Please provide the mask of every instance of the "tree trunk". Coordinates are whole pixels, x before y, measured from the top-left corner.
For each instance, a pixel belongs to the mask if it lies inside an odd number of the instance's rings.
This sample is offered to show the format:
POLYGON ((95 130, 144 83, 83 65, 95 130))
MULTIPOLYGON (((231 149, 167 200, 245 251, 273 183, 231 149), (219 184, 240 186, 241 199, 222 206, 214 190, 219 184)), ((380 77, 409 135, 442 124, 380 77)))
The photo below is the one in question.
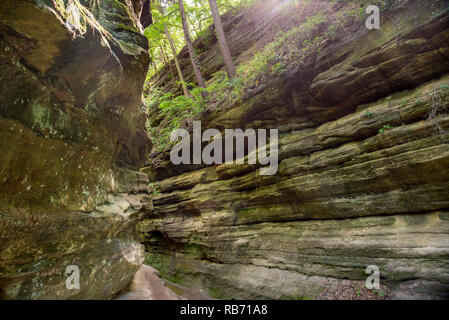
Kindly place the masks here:
POLYGON ((172 70, 171 66, 168 62, 168 59, 165 53, 164 47, 161 44, 160 49, 162 54, 163 62, 164 60, 164 65, 167 65, 168 66, 173 80, 175 79, 174 74, 172 70))
MULTIPOLYGON (((184 94, 187 98, 191 96, 187 88, 182 72, 177 56, 176 49, 173 39, 165 22, 163 22, 164 30, 166 36, 168 40, 174 59, 176 67, 181 84, 184 94)), ((162 15, 164 15, 164 11, 161 5, 159 5, 159 10, 162 15)))
POLYGON ((152 63, 155 73, 157 72, 157 65, 154 59, 153 61, 152 59, 152 63))
POLYGON ((229 79, 234 78, 237 74, 230 52, 226 39, 223 28, 222 22, 220 17, 216 0, 209 0, 210 7, 212 15, 214 22, 216 32, 219 45, 229 79))
POLYGON ((156 74, 157 68, 157 67, 153 53, 152 55, 151 53, 150 58, 151 64, 156 74))
POLYGON ((197 80, 198 86, 202 88, 206 88, 201 72, 199 68, 199 63, 195 54, 191 38, 187 21, 183 0, 178 0, 181 15, 183 30, 190 57, 194 72, 197 80))
POLYGON ((151 7, 151 1, 149 0, 144 0, 142 6, 140 18, 140 21, 143 28, 145 28, 151 25, 153 21, 152 22, 151 7))

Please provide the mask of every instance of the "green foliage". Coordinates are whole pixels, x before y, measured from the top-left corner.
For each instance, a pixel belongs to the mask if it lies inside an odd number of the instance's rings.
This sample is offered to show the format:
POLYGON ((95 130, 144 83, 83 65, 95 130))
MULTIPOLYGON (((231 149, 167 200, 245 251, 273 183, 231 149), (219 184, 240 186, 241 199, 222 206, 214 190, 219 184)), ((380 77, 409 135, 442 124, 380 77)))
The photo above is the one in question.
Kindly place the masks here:
MULTIPOLYGON (((180 96, 176 96, 172 93, 159 92, 153 88, 151 93, 146 97, 146 102, 149 110, 157 110, 159 119, 163 119, 159 123, 152 125, 148 122, 147 127, 156 149, 161 152, 167 149, 170 145, 170 135, 172 131, 179 128, 185 124, 187 120, 192 119, 206 108, 208 101, 206 101, 207 94, 200 88, 195 88, 193 84, 188 84, 191 97, 180 96)), ((174 55, 179 53, 179 49, 185 45, 185 41, 182 26, 182 21, 179 9, 178 1, 168 0, 159 0, 153 2, 152 8, 153 24, 145 30, 145 34, 149 40, 150 48, 149 47, 150 54, 154 62, 147 75, 147 80, 148 84, 151 78, 165 63, 173 59, 174 55), (166 25, 178 51, 172 52, 169 48, 165 32, 166 25), (159 12, 159 8, 164 9, 159 12)), ((187 19, 189 21, 191 34, 193 38, 205 35, 205 31, 212 22, 212 20, 209 10, 208 0, 185 0, 184 3, 187 19)), ((233 0, 219 0, 218 4, 222 11, 224 7, 228 9, 241 1, 233 0)))
POLYGON ((152 182, 148 184, 149 189, 150 187, 150 192, 151 192, 153 196, 157 196, 161 194, 160 193, 155 184, 153 183, 155 182, 152 182))
POLYGON ((181 127, 183 120, 192 119, 207 108, 208 102, 205 93, 206 90, 201 88, 195 88, 191 91, 190 89, 191 97, 186 97, 182 95, 176 96, 170 92, 168 93, 162 94, 158 92, 154 95, 147 97, 147 104, 151 107, 157 106, 160 114, 164 119, 168 120, 163 126, 159 126, 154 128, 147 124, 147 128, 157 150, 162 152, 171 145, 170 140, 171 132, 181 127))
POLYGON ((440 87, 440 91, 449 91, 449 84, 441 84, 440 87))
MULTIPOLYGON (((164 23, 166 24, 173 39, 177 50, 176 55, 185 45, 185 41, 182 26, 182 22, 178 2, 173 0, 158 0, 152 2, 152 10, 153 24, 145 29, 144 33, 149 41, 149 53, 158 69, 151 68, 148 73, 147 81, 164 66, 164 59, 161 47, 163 47, 168 60, 173 59, 173 53, 168 50, 168 43, 164 33, 164 23), (165 14, 163 16, 158 10, 158 3, 162 6, 165 14)), ((200 38, 205 38, 207 34, 207 29, 213 22, 210 11, 208 0, 184 0, 184 5, 188 22, 189 22, 192 39, 200 38)), ((229 10, 234 9, 245 4, 244 0, 218 0, 217 3, 222 12, 229 10)))
POLYGON ((372 293, 375 294, 376 294, 380 297, 384 297, 385 295, 385 293, 381 290, 372 290, 372 293))
POLYGON ((386 125, 384 125, 379 131, 380 135, 381 134, 385 132, 393 129, 395 127, 389 124, 386 125))
POLYGON ((404 98, 404 99, 401 100, 401 106, 404 107, 409 101, 409 100, 404 98))
POLYGON ((257 85, 268 77, 281 75, 295 68, 306 57, 318 52, 320 45, 324 38, 320 35, 315 35, 320 25, 326 23, 329 19, 323 14, 319 14, 308 18, 306 22, 285 32, 281 32, 276 36, 276 40, 270 43, 262 50, 257 53, 248 61, 242 64, 238 68, 238 73, 242 80, 245 87, 249 88, 257 85))

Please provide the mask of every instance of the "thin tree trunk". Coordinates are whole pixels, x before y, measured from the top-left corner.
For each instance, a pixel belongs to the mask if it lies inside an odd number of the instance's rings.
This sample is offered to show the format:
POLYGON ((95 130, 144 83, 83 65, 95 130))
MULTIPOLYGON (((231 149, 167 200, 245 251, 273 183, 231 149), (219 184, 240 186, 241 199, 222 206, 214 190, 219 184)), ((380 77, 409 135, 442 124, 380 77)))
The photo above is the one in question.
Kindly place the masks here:
POLYGON ((170 64, 168 63, 168 59, 165 53, 165 51, 163 45, 161 45, 160 48, 162 55, 162 57, 164 61, 164 65, 167 65, 168 66, 173 80, 175 79, 173 71, 170 64))
POLYGON ((151 1, 149 0, 144 0, 142 6, 140 18, 140 21, 143 28, 145 28, 151 25, 153 21, 152 22, 151 9, 151 1))
POLYGON ((153 55, 152 54, 150 58, 151 60, 151 64, 156 74, 157 70, 157 65, 156 63, 153 55))
POLYGON ((157 72, 157 65, 154 59, 152 62, 152 63, 155 73, 157 72))
POLYGON ((189 29, 185 12, 183 0, 178 0, 181 16, 183 29, 185 38, 192 64, 195 75, 197 80, 198 86, 202 88, 206 88, 201 72, 199 68, 199 64, 195 53, 190 35, 189 29))
POLYGON ((214 22, 215 28, 220 49, 225 65, 229 80, 230 79, 234 78, 237 74, 230 52, 226 39, 223 28, 222 22, 220 17, 216 0, 209 0, 209 4, 214 22))
MULTIPOLYGON (((186 97, 190 97, 190 94, 185 83, 181 68, 177 57, 176 48, 173 39, 165 22, 163 22, 164 30, 166 36, 168 40, 171 50, 172 51, 175 63, 178 74, 184 94, 186 97)), ((159 5, 159 10, 162 15, 164 15, 164 11, 161 5, 159 5)))

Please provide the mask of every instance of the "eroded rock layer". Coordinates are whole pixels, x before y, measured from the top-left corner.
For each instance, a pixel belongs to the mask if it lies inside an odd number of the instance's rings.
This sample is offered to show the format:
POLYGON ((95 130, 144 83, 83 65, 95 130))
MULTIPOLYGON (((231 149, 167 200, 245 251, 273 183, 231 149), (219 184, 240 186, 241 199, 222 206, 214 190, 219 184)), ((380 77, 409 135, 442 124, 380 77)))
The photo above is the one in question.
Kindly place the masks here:
POLYGON ((0 147, 1 155, 0 161, 0 299, 38 299, 71 298, 92 299, 109 298, 128 284, 143 261, 143 248, 135 239, 135 226, 148 199, 148 178, 138 172, 151 146, 144 127, 146 119, 141 98, 143 83, 149 62, 147 40, 140 33, 141 0, 1 0, 0 5, 0 147), (69 290, 66 285, 66 268, 71 265, 78 266, 80 273, 80 289, 69 290))
MULTIPOLYGON (((380 31, 367 31, 362 21, 330 41, 323 40, 324 48, 311 57, 304 59, 293 72, 269 79, 256 88, 242 101, 205 112, 201 119, 203 128, 276 128, 280 130, 280 161, 278 174, 271 176, 261 176, 257 165, 220 165, 200 168, 192 166, 175 166, 162 154, 145 171, 154 181, 158 194, 153 201, 154 209, 147 212, 147 217, 138 227, 148 251, 148 263, 159 269, 162 275, 173 281, 208 288, 213 296, 221 298, 322 298, 324 293, 334 292, 342 281, 366 281, 366 266, 375 265, 380 268, 381 283, 390 289, 392 298, 449 298, 449 136, 446 132, 449 128, 449 19, 447 1, 401 1, 384 12, 380 31)), ((238 53, 241 34, 262 28, 273 20, 274 11, 266 7, 266 20, 260 11, 256 21, 246 12, 240 20, 228 28, 228 41, 240 60, 244 53, 238 53), (252 28, 239 31, 239 26, 253 23, 252 28)), ((322 1, 299 1, 302 12, 318 10, 343 11, 347 9, 345 4, 322 1)))

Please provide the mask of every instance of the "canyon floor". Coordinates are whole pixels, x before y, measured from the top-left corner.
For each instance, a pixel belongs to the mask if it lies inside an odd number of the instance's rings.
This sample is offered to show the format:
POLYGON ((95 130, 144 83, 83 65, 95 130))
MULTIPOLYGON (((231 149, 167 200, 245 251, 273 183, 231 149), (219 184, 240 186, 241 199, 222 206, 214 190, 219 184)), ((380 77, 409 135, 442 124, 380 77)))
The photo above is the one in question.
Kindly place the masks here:
POLYGON ((156 269, 146 265, 142 265, 142 267, 136 274, 131 284, 116 297, 117 300, 208 300, 213 299, 200 290, 195 290, 176 285, 168 281, 165 281, 160 278, 156 269))
MULTIPOLYGON (((202 290, 197 290, 178 285, 166 280, 161 279, 157 270, 148 265, 143 265, 136 274, 131 284, 119 294, 115 299, 120 300, 214 300, 202 290)), ((318 298, 321 300, 384 300, 389 299, 389 289, 382 285, 381 290, 367 290, 364 282, 358 281, 343 280, 338 284, 336 288, 331 288, 322 292, 318 298)))

